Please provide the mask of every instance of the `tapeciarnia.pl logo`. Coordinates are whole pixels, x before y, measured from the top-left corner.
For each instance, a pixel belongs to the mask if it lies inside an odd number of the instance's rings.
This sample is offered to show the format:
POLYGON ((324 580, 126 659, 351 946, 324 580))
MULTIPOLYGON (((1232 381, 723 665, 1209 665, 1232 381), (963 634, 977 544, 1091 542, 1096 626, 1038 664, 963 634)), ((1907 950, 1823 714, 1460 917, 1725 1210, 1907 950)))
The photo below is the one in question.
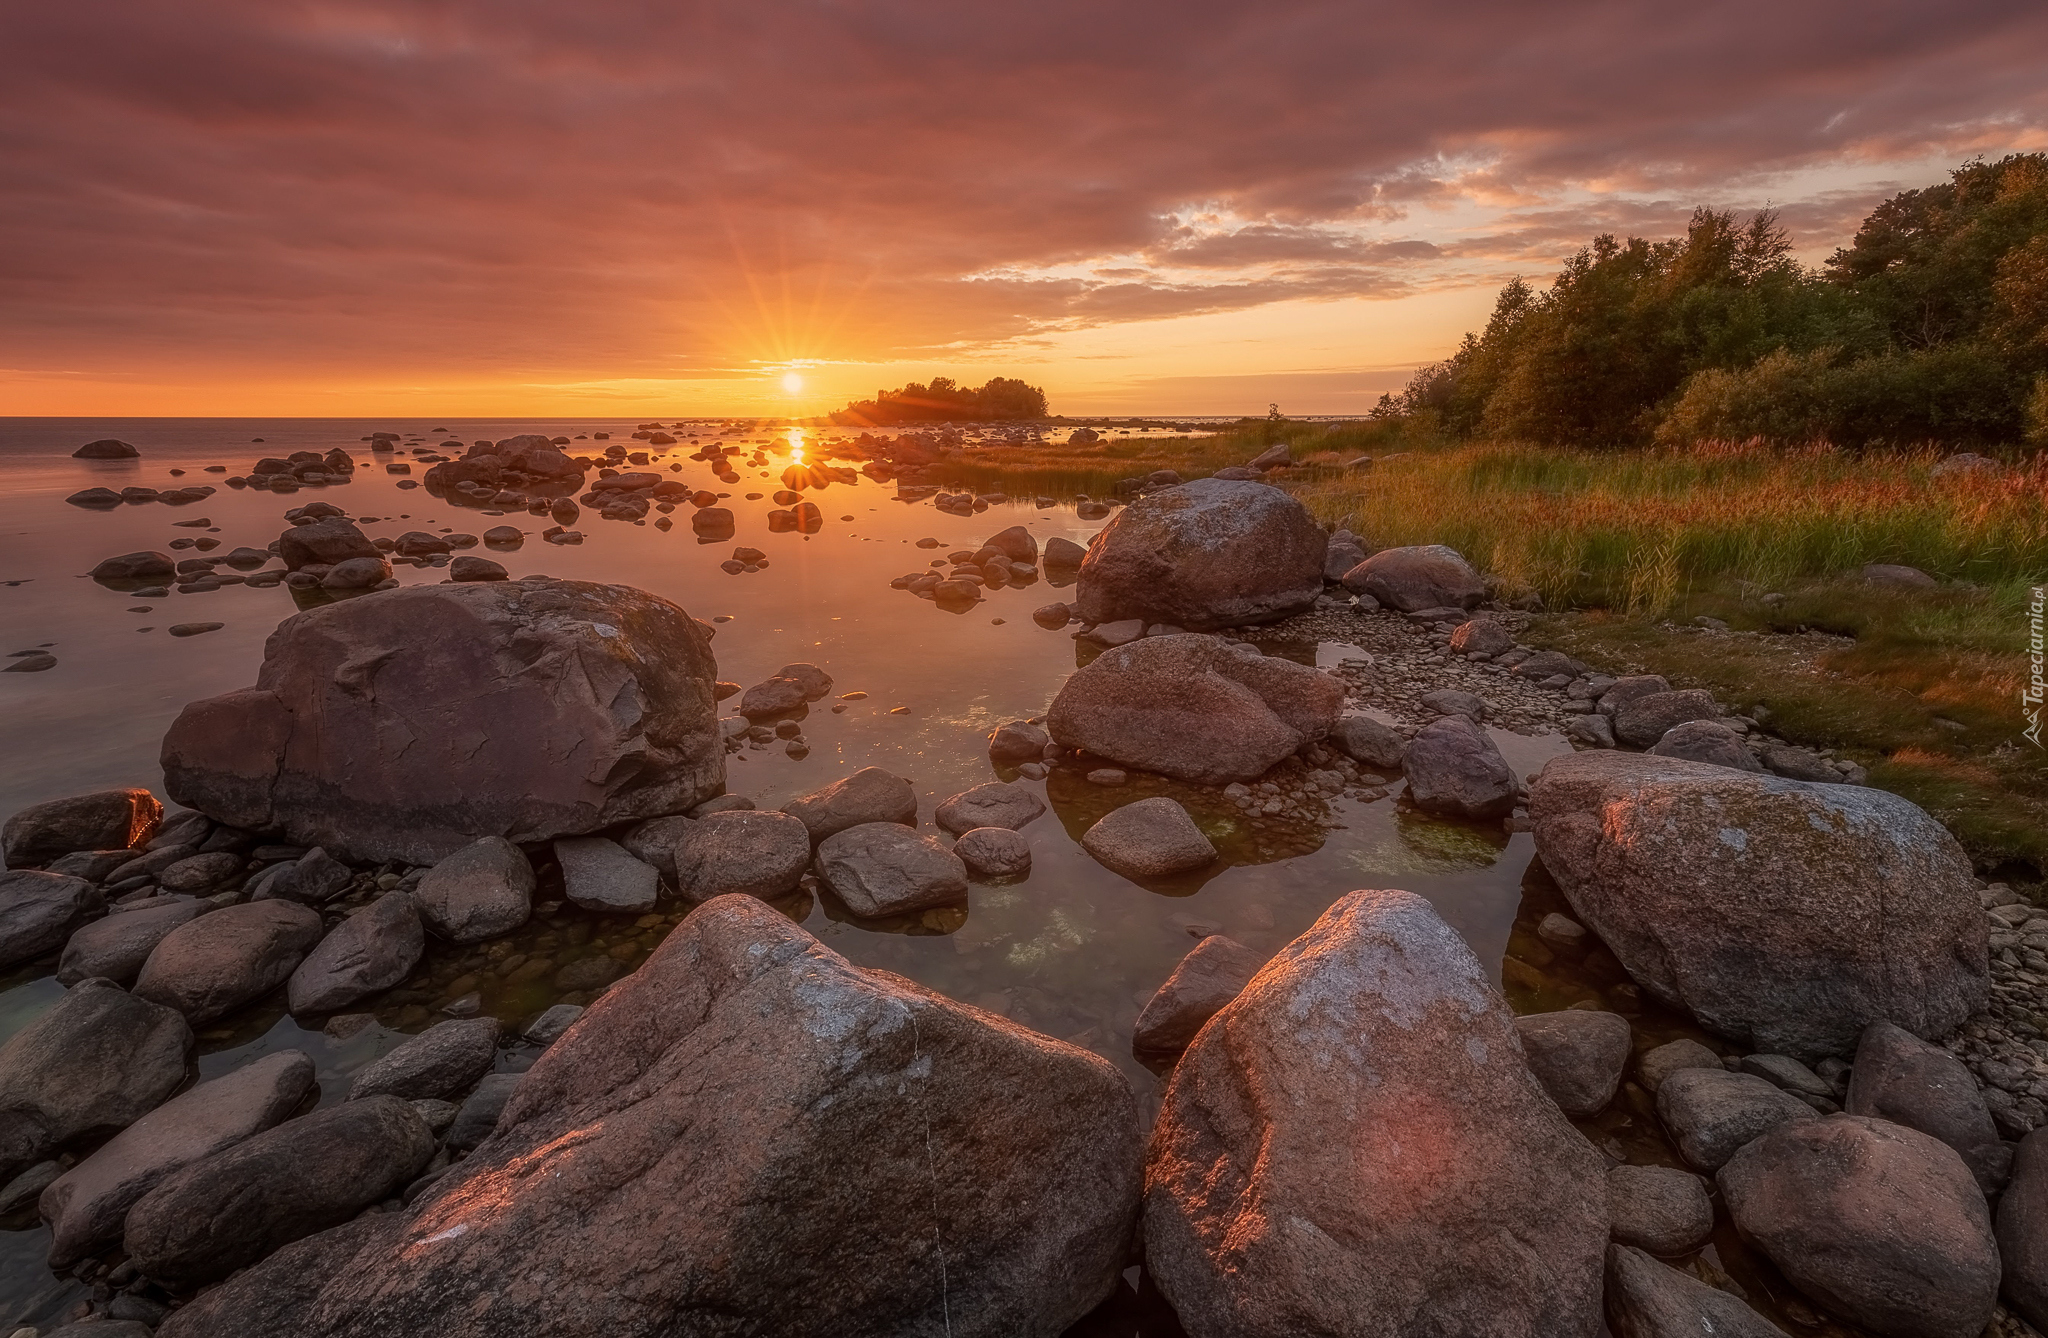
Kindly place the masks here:
POLYGON ((2023 693, 2023 712, 2029 722, 2024 736, 2038 748, 2044 747, 2042 737, 2042 706, 2048 681, 2044 681, 2044 604, 2048 604, 2048 587, 2033 587, 2030 591, 2029 626, 2030 681, 2023 693))

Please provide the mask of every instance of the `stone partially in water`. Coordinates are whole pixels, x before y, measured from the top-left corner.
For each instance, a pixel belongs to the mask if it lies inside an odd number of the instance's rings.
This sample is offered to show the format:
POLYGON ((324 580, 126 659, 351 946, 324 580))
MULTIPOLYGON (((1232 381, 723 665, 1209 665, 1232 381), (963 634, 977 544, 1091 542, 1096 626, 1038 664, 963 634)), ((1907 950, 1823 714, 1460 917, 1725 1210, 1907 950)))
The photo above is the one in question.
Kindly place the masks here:
POLYGON ((1473 819, 1499 818, 1512 811, 1519 795, 1515 775, 1489 734, 1464 716, 1443 716, 1418 731, 1404 751, 1402 763, 1412 801, 1422 810, 1473 819))
POLYGON ((1577 1009, 1520 1016, 1514 1022, 1531 1071, 1564 1113, 1575 1118, 1588 1118, 1600 1112, 1613 1099, 1630 1054, 1632 1036, 1627 1021, 1615 1013, 1577 1009))
POLYGON ((1522 1062, 1509 1010, 1464 942, 1419 897, 1399 891, 1357 891, 1342 898, 1303 936, 1284 948, 1199 1034, 1173 1071, 1147 1155, 1145 1245, 1148 1270, 1190 1334, 1293 1338, 1302 1334, 1483 1333, 1498 1338, 1590 1338, 1599 1331, 1608 1216, 1602 1159, 1543 1092, 1522 1062))
POLYGON ((1139 1054, 1170 1054, 1186 1048, 1207 1021, 1239 995, 1265 962, 1265 956, 1219 933, 1204 937, 1177 965, 1140 1012, 1133 1029, 1132 1047, 1139 1054))
POLYGON ((355 1074, 349 1093, 350 1101, 386 1094, 412 1099, 457 1099, 470 1090, 495 1061, 500 1028, 494 1017, 444 1021, 407 1040, 355 1074))
POLYGON ((152 585, 165 583, 173 579, 176 573, 175 561, 166 554, 154 551, 140 551, 103 559, 89 574, 97 582, 115 588, 132 588, 139 585, 152 585))
POLYGON ((10 967, 60 949, 72 935, 101 913, 105 903, 100 888, 84 879, 37 870, 11 870, 0 874, 0 968, 10 967))
POLYGON ((40 1197, 40 1212, 52 1231, 48 1266, 61 1273, 86 1256, 119 1242, 129 1209, 167 1175, 277 1124, 298 1107, 314 1085, 314 1063, 303 1051, 287 1050, 262 1057, 229 1074, 198 1085, 141 1118, 57 1180, 40 1197))
POLYGON ((1135 879, 1166 877, 1204 867, 1217 859, 1216 849, 1180 804, 1163 795, 1119 806, 1093 824, 1083 836, 1081 845, 1099 862, 1116 873, 1135 879))
POLYGON ((147 790, 132 787, 93 792, 35 804, 16 812, 0 830, 0 848, 10 869, 43 864, 75 851, 143 848, 156 836, 163 817, 163 805, 147 790))
POLYGON ((1325 736, 1336 722, 1344 700, 1342 684, 1328 674, 1247 648, 1229 647, 1209 636, 1183 634, 1152 637, 1107 651, 1067 679, 1048 712, 1048 729, 1055 742, 1127 765, 1202 785, 1254 780, 1286 756, 1325 736))
POLYGON ((635 858, 615 842, 597 836, 560 839, 553 844, 568 899, 583 909, 614 912, 648 911, 657 903, 660 880, 657 869, 635 858))
POLYGON ((1098 624, 1134 619, 1200 630, 1270 621, 1311 606, 1323 590, 1322 568, 1328 537, 1301 503, 1283 490, 1256 483, 1206 479, 1148 494, 1119 513, 1081 563, 1075 609, 1085 621, 1098 624))
POLYGON ((1107 1061, 882 973, 858 970, 754 898, 722 897, 696 909, 633 977, 608 993, 524 1075, 487 1141, 404 1212, 375 1215, 287 1249, 171 1315, 159 1338, 392 1338, 423 1333, 682 1334, 705 1329, 800 1338, 952 1332, 958 1338, 1056 1338, 1115 1290, 1136 1225, 1140 1138, 1130 1086, 1107 1061))
POLYGON ((352 859, 430 864, 485 835, 531 843, 684 809, 722 788, 725 756, 710 689, 716 673, 703 629, 673 603, 628 587, 563 581, 408 586, 327 605, 288 618, 269 639, 257 686, 186 706, 163 742, 167 787, 181 801, 241 828, 282 831, 295 844, 322 846, 352 859))
POLYGON ((60 1000, 0 1046, 0 1183, 73 1144, 104 1137, 128 1126, 170 1096, 184 1082, 194 1037, 184 1017, 104 981, 86 980, 68 990, 60 1000))
POLYGON ((328 933, 293 972, 288 984, 288 1005, 294 1014, 331 1013, 400 983, 417 964, 425 949, 425 932, 412 895, 396 889, 354 913, 328 933))
POLYGON ((803 822, 785 813, 772 811, 734 810, 710 813, 701 819, 687 821, 671 850, 676 888, 681 895, 693 901, 705 901, 731 892, 771 900, 788 895, 797 887, 811 860, 811 840, 803 822))
POLYGON ((853 826, 883 821, 914 826, 917 820, 917 800, 910 781, 877 767, 862 767, 849 776, 783 805, 782 811, 803 822, 814 844, 853 826))
POLYGON ((933 816, 937 824, 949 832, 959 834, 979 827, 996 827, 1017 830, 1045 813, 1045 804, 1036 793, 1024 785, 1012 782, 986 782, 948 799, 939 805, 933 816))
POLYGON ((223 908, 173 929, 149 955, 134 986, 137 996, 176 1009, 195 1024, 210 1021, 283 985, 324 932, 319 913, 289 901, 268 900, 223 908))
POLYGON ((158 943, 178 927, 214 909, 207 901, 190 898, 166 898, 157 904, 138 909, 126 909, 78 928, 64 945, 57 973, 58 981, 69 986, 92 977, 102 977, 124 985, 132 982, 158 943))
POLYGON ((532 867, 524 852, 507 840, 488 836, 440 860, 420 879, 413 896, 426 926, 439 936, 457 944, 477 943, 516 930, 529 920, 536 881, 532 867))
POLYGON ((100 439, 84 444, 72 453, 72 458, 85 459, 134 459, 140 456, 139 450, 131 444, 118 439, 100 439))
POLYGON ((996 827, 972 828, 960 834, 953 847, 953 852, 973 874, 993 878, 1015 877, 1028 871, 1032 862, 1029 841, 1012 829, 996 827))
POLYGON ((1968 858, 1942 826, 1903 797, 1861 787, 1810 784, 1673 759, 1588 751, 1550 760, 1533 789, 1530 805, 1538 853, 1582 923, 1595 932, 1640 986, 1750 1050, 1791 1055, 1806 1062, 1849 1052, 1869 1022, 1882 1018, 1922 1037, 1941 1037, 1982 1006, 1988 991, 1987 925, 1968 858))
POLYGON ((967 892, 966 871, 961 859, 936 840, 892 822, 872 822, 852 827, 828 837, 816 848, 817 877, 859 917, 876 918, 957 902, 967 892))

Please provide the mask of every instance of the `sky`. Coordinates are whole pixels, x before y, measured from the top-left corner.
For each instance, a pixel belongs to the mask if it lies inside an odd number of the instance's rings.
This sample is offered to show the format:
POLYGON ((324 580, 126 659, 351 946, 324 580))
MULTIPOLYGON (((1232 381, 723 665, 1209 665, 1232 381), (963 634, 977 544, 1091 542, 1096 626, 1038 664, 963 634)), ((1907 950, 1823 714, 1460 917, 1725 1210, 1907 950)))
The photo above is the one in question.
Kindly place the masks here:
POLYGON ((1540 283, 1594 234, 1674 235, 1695 206, 1779 209, 1809 263, 1846 242, 1871 204, 1975 157, 2048 148, 2048 7, 2037 0, 1635 0, 1353 0, 943 0, 71 0, 0 8, 0 415, 696 415, 816 413, 910 380, 1023 376, 1065 414, 1358 413, 1483 322, 1499 285, 1518 273, 1540 283))

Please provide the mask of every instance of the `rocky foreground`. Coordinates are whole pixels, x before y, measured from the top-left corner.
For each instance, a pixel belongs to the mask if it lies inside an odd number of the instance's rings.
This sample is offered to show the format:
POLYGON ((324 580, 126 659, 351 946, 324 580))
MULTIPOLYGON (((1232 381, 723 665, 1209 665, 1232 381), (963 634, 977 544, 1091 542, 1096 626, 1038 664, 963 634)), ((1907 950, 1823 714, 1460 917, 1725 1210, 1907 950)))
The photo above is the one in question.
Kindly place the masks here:
MULTIPOLYGON (((1114 1294, 1137 1262, 1190 1335, 1765 1335, 1834 1323, 1888 1338, 1961 1338, 2048 1318, 2048 1066, 2039 1055, 2048 914, 1976 879, 1955 840, 1917 807, 1661 678, 1610 678, 1521 644, 1483 576, 1448 548, 1372 550, 1242 469, 1238 477, 1151 486, 1084 550, 1042 554, 1007 531, 917 594, 956 600, 1035 562, 1073 566, 1078 598, 1036 616, 1101 647, 1037 718, 994 731, 989 758, 1015 776, 948 798, 924 833, 910 782, 870 767, 771 813, 725 791, 728 751, 765 744, 833 686, 821 668, 798 663, 745 690, 717 679, 709 626, 632 587, 539 579, 356 590, 281 625, 252 687, 188 706, 163 741, 169 811, 143 788, 56 799, 7 821, 0 889, 0 965, 52 968, 67 995, 0 1048, 0 1204, 35 1204, 51 1230, 50 1267, 95 1287, 65 1335, 1060 1335, 1114 1294), (1333 888, 1323 918, 1269 959, 1221 935, 1201 939, 1141 1012, 1135 1048, 1171 1072, 1150 1130, 1123 1074, 1100 1057, 833 954, 775 909, 809 880, 866 920, 958 906, 978 880, 1027 877, 1040 778, 1059 767, 1111 785, 1132 769, 1216 790, 1244 811, 1280 816, 1321 794, 1405 786, 1406 803, 1530 833, 1565 906, 1540 931, 1559 954, 1595 957, 1690 1030, 1677 1041, 1648 1033, 1640 1008, 1515 1015, 1464 941, 1411 892, 1333 888), (409 978, 433 939, 491 954, 534 916, 543 867, 569 902, 666 936, 631 974, 602 971, 520 1030, 542 1053, 525 1072, 494 1072, 501 1028, 464 998, 321 1105, 310 1058, 286 1051, 194 1085, 195 1032, 281 994, 300 1019, 346 1017, 409 978), (1345 619, 1365 653, 1330 674, 1260 651, 1261 627, 1345 619), (1582 749, 1518 778, 1483 726, 1559 724, 1582 749), (1700 1250, 1729 1228, 1779 1272, 1784 1293, 1749 1298, 1700 1250), (1636 1164, 1596 1123, 1629 1109, 1660 1135, 1636 1164)), ((1099 863, 1144 886, 1213 864, 1218 852, 1182 803, 1157 794, 1113 808, 1081 840, 1099 863)), ((302 513, 278 546, 295 573, 359 560, 346 517, 302 513)), ((533 486, 558 467, 545 440, 471 455, 453 484, 533 486)))

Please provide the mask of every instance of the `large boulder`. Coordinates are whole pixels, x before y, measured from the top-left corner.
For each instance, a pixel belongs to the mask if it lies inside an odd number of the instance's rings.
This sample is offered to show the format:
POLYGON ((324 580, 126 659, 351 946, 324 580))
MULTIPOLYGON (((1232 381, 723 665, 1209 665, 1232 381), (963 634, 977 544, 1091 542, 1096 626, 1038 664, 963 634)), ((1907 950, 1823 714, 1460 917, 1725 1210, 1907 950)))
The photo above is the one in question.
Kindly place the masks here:
POLYGON ((628 586, 532 580, 414 586, 379 592, 297 614, 272 633, 256 686, 189 704, 166 734, 162 752, 167 788, 176 799, 239 828, 282 831, 289 840, 366 862, 399 860, 428 865, 486 835, 531 843, 685 809, 722 788, 725 756, 712 693, 716 672, 705 631, 674 603, 628 586))
POLYGON ((0 969, 14 966, 62 948, 72 934, 101 913, 105 903, 99 887, 83 878, 37 870, 10 870, 0 874, 0 969))
POLYGON ((1529 798, 1538 854, 1574 909, 1642 987, 1750 1050, 1788 1054, 1808 1062, 1849 1053, 1870 1021, 1884 1018, 1921 1037, 1942 1036, 1984 1005, 1988 990, 1987 930, 1969 859, 1941 824, 1901 796, 1863 787, 1811 784, 1674 759, 1587 751, 1550 760, 1529 798))
POLYGON ((184 1017, 101 980, 87 980, 71 988, 54 1006, 12 1036, 0 1050, 0 1184, 68 1146, 123 1129, 171 1095, 185 1080, 194 1037, 184 1017))
POLYGON ((180 1288, 220 1279, 288 1243, 351 1219, 363 1208, 392 1196, 416 1176, 436 1152, 436 1139, 410 1102, 389 1095, 331 1106, 257 1133, 167 1175, 135 1203, 125 1222, 123 1242, 131 1263, 151 1278, 180 1288))
POLYGON ((49 1267, 59 1272, 119 1241, 129 1208, 167 1175, 280 1122, 294 1111, 314 1087, 315 1064, 304 1052, 289 1050, 269 1054, 225 1076, 198 1085, 141 1118, 45 1189, 39 1201, 41 1215, 51 1228, 49 1267))
POLYGON ((1843 1108, 1847 1113, 1892 1121, 1940 1140, 1958 1153, 1987 1194, 1997 1193, 2010 1169, 2012 1152, 2000 1138, 1975 1078, 1955 1055, 1881 1019, 1867 1026, 1858 1044, 1843 1108))
POLYGON ((755 898, 727 895, 696 908, 637 972, 600 999, 525 1073, 485 1143, 403 1212, 377 1215, 286 1250, 172 1314, 159 1338, 410 1338, 421 1333, 611 1335, 746 1333, 792 1338, 952 1333, 957 1338, 1055 1338, 1115 1289, 1135 1227, 1141 1155, 1135 1103, 1125 1079, 1106 1061, 887 975, 856 969, 755 898))
POLYGON ((1253 780, 1304 745, 1324 738, 1336 723, 1343 704, 1343 686, 1332 676, 1283 658, 1265 656, 1252 647, 1233 647, 1206 635, 1182 634, 1151 637, 1107 651, 1068 678, 1051 705, 1046 724, 1055 742, 1130 766, 1203 785, 1253 780))
POLYGON ((1403 766, 1412 800, 1422 810, 1475 819, 1504 817, 1514 809, 1519 793, 1515 774, 1486 730, 1462 716, 1450 715, 1437 719, 1417 732, 1404 751, 1403 766))
POLYGON ((154 947, 141 969, 134 988, 139 997, 175 1009, 195 1024, 212 1020, 285 984, 309 951, 321 940, 324 925, 318 912, 290 901, 264 900, 220 909, 175 928, 154 947))
POLYGON ((1589 1338, 1599 1331, 1607 1212, 1603 1159, 1547 1098, 1524 1064, 1508 1008, 1467 946, 1420 897, 1400 891, 1354 891, 1338 901, 1309 932, 1286 947, 1200 1032, 1173 1072, 1147 1154, 1145 1244, 1149 1271, 1192 1338, 1401 1333, 1484 1334, 1501 1338, 1589 1338))
POLYGON ((520 928, 530 917, 536 878, 530 862, 520 849, 502 837, 485 837, 439 860, 420 880, 413 895, 424 925, 441 937, 458 944, 476 943, 520 928))
POLYGON ((93 977, 102 977, 124 985, 133 981, 156 946, 175 929, 215 908, 209 902, 192 897, 151 898, 149 904, 128 907, 76 930, 64 945, 57 972, 58 982, 68 985, 93 977))
POLYGON ((408 975, 424 953, 426 935, 413 896, 404 890, 394 890, 355 912, 327 934, 296 968, 288 980, 287 1000, 293 1014, 330 1013, 396 985, 408 975))
POLYGON ((0 830, 0 850, 9 869, 44 864, 75 851, 142 848, 156 835, 163 817, 163 806, 148 790, 124 787, 42 802, 16 812, 0 830))
POLYGON ((1991 1317, 2000 1285, 2000 1258, 1984 1197, 1957 1153, 1932 1137, 1885 1121, 1841 1114, 1779 1128, 1741 1149, 1717 1176, 1731 1218, 1743 1238, 1764 1253, 1792 1283, 1835 1314, 1887 1338, 1979 1338, 1991 1317))
POLYGON ((1086 621, 1098 624, 1132 619, 1202 630, 1269 621, 1311 606, 1323 590, 1323 561, 1329 538, 1299 501, 1282 490, 1259 483, 1205 479, 1151 493, 1118 512, 1080 565, 1075 611, 1086 621))
POLYGON ((2027 1135, 2019 1144, 2014 1157, 2010 1181, 1998 1202, 1995 1229, 2003 1273, 2002 1292, 2008 1304, 2037 1329, 2048 1327, 2048 1125, 2027 1135))
POLYGON ((1404 612, 1444 608, 1471 608, 1486 599, 1486 583, 1459 552, 1442 544, 1383 549, 1343 575, 1343 584, 1354 593, 1369 595, 1384 606, 1404 612))

